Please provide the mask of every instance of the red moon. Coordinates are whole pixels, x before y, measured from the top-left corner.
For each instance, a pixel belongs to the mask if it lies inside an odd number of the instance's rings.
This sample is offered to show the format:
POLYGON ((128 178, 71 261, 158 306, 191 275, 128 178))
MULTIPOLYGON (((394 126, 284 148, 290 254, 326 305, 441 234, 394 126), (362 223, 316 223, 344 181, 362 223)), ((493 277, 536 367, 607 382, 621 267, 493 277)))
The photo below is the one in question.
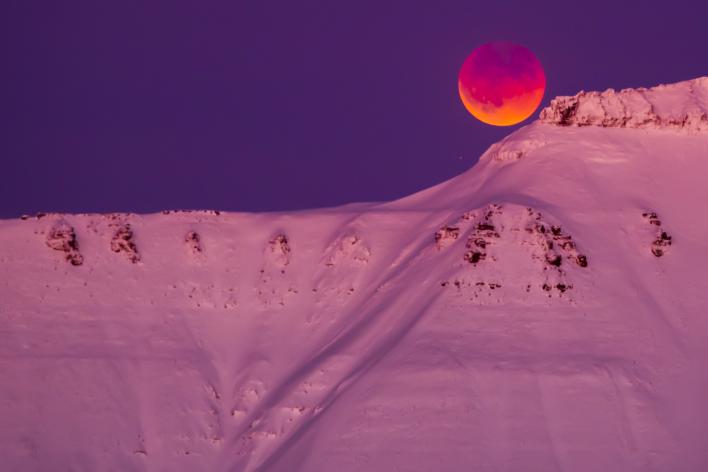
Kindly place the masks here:
POLYGON ((461 99, 465 107, 471 114, 484 123, 497 126, 508 126, 517 124, 528 118, 538 107, 544 95, 546 79, 541 63, 531 51, 524 46, 507 42, 495 42, 481 45, 469 55, 461 67, 458 78, 458 88, 461 99))

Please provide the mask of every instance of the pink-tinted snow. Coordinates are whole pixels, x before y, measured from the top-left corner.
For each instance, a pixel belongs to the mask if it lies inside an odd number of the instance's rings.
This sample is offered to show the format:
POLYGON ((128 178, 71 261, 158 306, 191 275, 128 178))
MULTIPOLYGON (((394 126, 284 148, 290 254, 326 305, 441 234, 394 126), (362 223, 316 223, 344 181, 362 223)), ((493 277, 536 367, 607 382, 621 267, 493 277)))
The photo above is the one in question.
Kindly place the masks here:
MULTIPOLYGON (((282 214, 182 212, 148 215, 50 215, 0 221, 0 469, 11 471, 566 471, 708 471, 708 217, 708 127, 681 128, 673 118, 689 110, 691 125, 705 122, 708 78, 651 89, 651 114, 642 101, 635 112, 658 118, 631 127, 635 92, 624 91, 575 108, 588 111, 588 123, 552 121, 553 111, 492 146, 472 169, 454 179, 398 201, 282 214)), ((555 101, 559 117, 566 101, 555 101)))

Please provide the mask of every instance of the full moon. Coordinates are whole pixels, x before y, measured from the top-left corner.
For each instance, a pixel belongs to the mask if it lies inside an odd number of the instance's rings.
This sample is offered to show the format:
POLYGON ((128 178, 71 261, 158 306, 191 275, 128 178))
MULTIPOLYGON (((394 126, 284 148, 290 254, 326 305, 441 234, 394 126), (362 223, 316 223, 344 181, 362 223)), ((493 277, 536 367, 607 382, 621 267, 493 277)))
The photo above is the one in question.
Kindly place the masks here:
POLYGON ((537 109, 544 95, 546 80, 541 63, 531 51, 523 46, 508 42, 491 42, 483 45, 474 50, 463 63, 458 76, 458 88, 461 99, 466 109, 479 120, 490 125, 503 126, 515 125, 525 120, 537 109))

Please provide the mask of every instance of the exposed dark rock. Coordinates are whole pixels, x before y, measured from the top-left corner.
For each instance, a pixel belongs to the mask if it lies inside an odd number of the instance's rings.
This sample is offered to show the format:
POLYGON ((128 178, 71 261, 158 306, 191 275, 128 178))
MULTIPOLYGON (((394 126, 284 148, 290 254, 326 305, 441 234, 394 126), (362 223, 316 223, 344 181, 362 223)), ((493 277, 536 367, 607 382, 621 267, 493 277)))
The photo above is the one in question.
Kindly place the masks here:
POLYGON ((652 254, 657 257, 663 257, 666 253, 666 248, 672 245, 672 236, 665 230, 661 229, 662 224, 656 212, 652 211, 646 211, 642 213, 643 217, 648 220, 648 223, 658 227, 655 233, 655 237, 650 247, 652 254))
POLYGON ((483 253, 478 251, 470 251, 466 253, 465 252, 464 259, 467 261, 473 264, 475 264, 482 260, 486 258, 486 254, 483 253))
POLYGON ((63 252, 67 261, 72 265, 78 266, 83 264, 83 257, 79 251, 77 238, 73 227, 66 222, 58 222, 49 232, 46 241, 47 246, 57 251, 63 252))
POLYGON ((558 124, 562 126, 569 126, 572 122, 572 118, 576 115, 579 104, 580 102, 576 101, 568 104, 560 109, 560 116, 558 124))
POLYGON ((475 264, 486 258, 486 248, 491 244, 493 239, 498 239, 500 236, 492 220, 495 215, 501 214, 501 205, 490 204, 485 211, 481 221, 476 224, 472 232, 468 238, 465 246, 468 250, 463 257, 465 261, 475 264))
POLYGON ((556 267, 560 267, 562 263, 562 258, 561 256, 556 254, 549 253, 547 254, 546 255, 546 259, 547 263, 551 265, 556 267))
POLYGON ((443 248, 455 241, 459 236, 460 227, 452 226, 444 226, 435 232, 434 239, 436 246, 439 249, 443 248))
POLYGON ((273 252, 279 252, 286 257, 291 251, 288 240, 287 236, 283 234, 280 234, 271 239, 270 244, 273 252))
POLYGON ((190 251, 195 255, 199 255, 203 253, 203 249, 200 235, 195 231, 189 231, 185 237, 185 241, 190 251))
POLYGON ((112 251, 118 253, 123 251, 130 262, 135 263, 139 262, 141 258, 136 245, 133 239, 134 235, 133 231, 129 223, 125 223, 120 225, 112 238, 110 247, 112 251))
POLYGON ((269 241, 266 251, 267 265, 274 269, 278 269, 283 275, 285 272, 285 268, 289 265, 291 249, 288 238, 285 234, 278 234, 269 241))
MULTIPOLYGON (((572 236, 564 233, 561 225, 552 225, 548 226, 541 221, 541 213, 535 213, 535 223, 525 228, 528 233, 536 233, 545 239, 547 251, 545 257, 546 262, 551 265, 557 267, 561 267, 563 255, 554 251, 554 248, 560 248, 567 258, 575 261, 581 267, 587 267, 587 260, 586 256, 578 254, 576 247, 576 243, 572 240, 572 236)), ((534 216, 533 209, 528 215, 534 216)))

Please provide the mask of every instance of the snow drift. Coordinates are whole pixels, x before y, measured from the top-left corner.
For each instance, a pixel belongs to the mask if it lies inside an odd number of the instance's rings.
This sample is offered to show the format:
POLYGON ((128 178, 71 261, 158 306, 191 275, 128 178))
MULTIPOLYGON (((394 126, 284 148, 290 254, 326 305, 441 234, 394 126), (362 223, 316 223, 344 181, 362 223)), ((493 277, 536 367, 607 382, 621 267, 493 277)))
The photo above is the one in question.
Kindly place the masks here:
POLYGON ((462 471, 708 471, 708 217, 706 105, 708 77, 679 84, 555 99, 537 121, 495 144, 471 170, 449 181, 398 201, 282 214, 177 212, 149 215, 42 215, 0 222, 0 448, 3 470, 238 471, 462 471))

